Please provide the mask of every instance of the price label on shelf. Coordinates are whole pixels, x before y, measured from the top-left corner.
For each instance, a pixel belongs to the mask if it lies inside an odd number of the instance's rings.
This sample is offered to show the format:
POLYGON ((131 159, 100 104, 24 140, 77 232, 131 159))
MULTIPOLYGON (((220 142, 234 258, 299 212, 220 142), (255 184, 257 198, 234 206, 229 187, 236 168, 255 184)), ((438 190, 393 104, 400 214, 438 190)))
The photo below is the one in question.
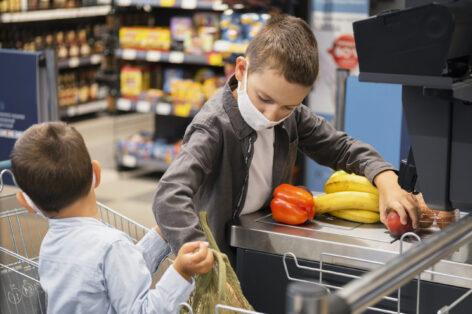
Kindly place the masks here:
POLYGON ((122 50, 122 58, 126 60, 135 60, 137 56, 137 51, 132 49, 126 49, 122 50))
POLYGON ((120 110, 126 111, 130 111, 132 107, 132 102, 130 100, 121 98, 117 100, 117 108, 120 110))
POLYGON ((77 115, 77 108, 75 107, 71 107, 67 109, 67 117, 72 117, 77 115))
POLYGON ((162 103, 158 103, 156 107, 156 113, 162 115, 170 115, 172 112, 172 105, 168 103, 164 103, 160 102, 162 103))
POLYGON ((92 64, 97 64, 101 63, 101 61, 102 59, 100 55, 92 55, 90 59, 92 64))
POLYGON ((146 60, 152 62, 157 62, 161 61, 161 53, 158 51, 150 51, 146 53, 146 60))
POLYGON ((124 155, 122 158, 122 165, 128 167, 132 168, 136 167, 137 163, 136 157, 134 156, 128 155, 124 155))
POLYGON ((174 7, 176 3, 176 1, 174 0, 161 0, 160 3, 161 7, 174 7))
POLYGON ((80 64, 80 59, 75 57, 70 59, 69 60, 68 64, 70 68, 75 68, 79 66, 80 64))
POLYGON ((183 9, 195 9, 197 6, 197 0, 182 0, 182 5, 181 5, 183 9))
POLYGON ((118 7, 119 6, 130 6, 132 3, 132 1, 130 0, 117 0, 118 7))
POLYGON ((184 53, 180 52, 171 52, 169 55, 169 62, 171 63, 175 63, 179 64, 184 62, 184 53))
POLYGON ((139 112, 146 113, 151 111, 151 103, 147 101, 138 101, 136 109, 139 112))
POLYGON ((228 9, 228 5, 223 3, 220 1, 215 1, 212 6, 214 11, 224 11, 228 9))

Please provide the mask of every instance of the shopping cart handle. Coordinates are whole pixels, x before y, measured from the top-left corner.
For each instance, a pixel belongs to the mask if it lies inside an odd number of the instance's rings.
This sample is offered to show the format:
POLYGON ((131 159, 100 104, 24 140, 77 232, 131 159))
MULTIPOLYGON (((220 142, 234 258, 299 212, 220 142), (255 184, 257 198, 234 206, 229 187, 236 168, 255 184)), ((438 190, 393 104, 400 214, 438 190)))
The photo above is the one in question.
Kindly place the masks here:
POLYGON ((5 169, 10 169, 11 167, 11 161, 9 160, 3 160, 5 161, 0 161, 0 170, 5 169))

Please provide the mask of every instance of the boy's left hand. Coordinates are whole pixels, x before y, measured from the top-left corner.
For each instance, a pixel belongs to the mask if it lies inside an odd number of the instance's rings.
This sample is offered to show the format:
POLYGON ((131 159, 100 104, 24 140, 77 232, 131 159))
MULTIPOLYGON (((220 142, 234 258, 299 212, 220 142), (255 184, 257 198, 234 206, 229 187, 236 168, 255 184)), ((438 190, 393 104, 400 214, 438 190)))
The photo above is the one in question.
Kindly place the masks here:
POLYGON ((392 210, 396 211, 400 217, 401 223, 406 226, 408 220, 408 215, 410 218, 414 229, 416 229, 418 225, 419 207, 415 197, 401 188, 398 183, 398 177, 394 171, 383 171, 375 177, 374 182, 378 189, 379 193, 380 218, 382 223, 386 224, 388 211, 392 210))

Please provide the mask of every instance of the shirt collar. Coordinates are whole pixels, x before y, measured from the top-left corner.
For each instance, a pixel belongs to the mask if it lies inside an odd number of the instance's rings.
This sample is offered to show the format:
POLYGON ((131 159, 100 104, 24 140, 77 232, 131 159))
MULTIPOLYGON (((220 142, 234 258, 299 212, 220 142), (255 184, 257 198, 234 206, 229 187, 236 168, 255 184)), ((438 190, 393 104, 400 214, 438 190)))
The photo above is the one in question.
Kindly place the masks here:
POLYGON ((50 229, 51 228, 63 228, 80 226, 85 225, 92 225, 101 226, 105 225, 102 222, 95 218, 89 217, 73 217, 69 218, 58 218, 48 219, 50 229))

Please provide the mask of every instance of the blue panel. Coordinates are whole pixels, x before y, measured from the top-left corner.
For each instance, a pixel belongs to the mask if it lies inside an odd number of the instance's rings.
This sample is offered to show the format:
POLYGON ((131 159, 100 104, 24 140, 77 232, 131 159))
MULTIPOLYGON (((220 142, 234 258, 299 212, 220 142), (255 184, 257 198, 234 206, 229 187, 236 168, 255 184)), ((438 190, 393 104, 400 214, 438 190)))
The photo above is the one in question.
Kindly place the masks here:
MULTIPOLYGON (((310 190, 315 191, 323 191, 324 184, 331 174, 334 171, 330 168, 322 166, 305 156, 305 184, 310 190)), ((328 121, 333 122, 333 115, 320 115, 328 121)))
POLYGON ((15 141, 21 134, 25 130, 30 126, 38 122, 38 77, 39 53, 28 53, 12 50, 0 50, 0 161, 8 159, 15 141))
POLYGON ((401 85, 369 83, 359 82, 357 76, 352 76, 348 78, 346 92, 345 129, 347 133, 356 138, 372 145, 379 151, 384 158, 396 167, 399 167, 402 147, 402 108, 401 85))

